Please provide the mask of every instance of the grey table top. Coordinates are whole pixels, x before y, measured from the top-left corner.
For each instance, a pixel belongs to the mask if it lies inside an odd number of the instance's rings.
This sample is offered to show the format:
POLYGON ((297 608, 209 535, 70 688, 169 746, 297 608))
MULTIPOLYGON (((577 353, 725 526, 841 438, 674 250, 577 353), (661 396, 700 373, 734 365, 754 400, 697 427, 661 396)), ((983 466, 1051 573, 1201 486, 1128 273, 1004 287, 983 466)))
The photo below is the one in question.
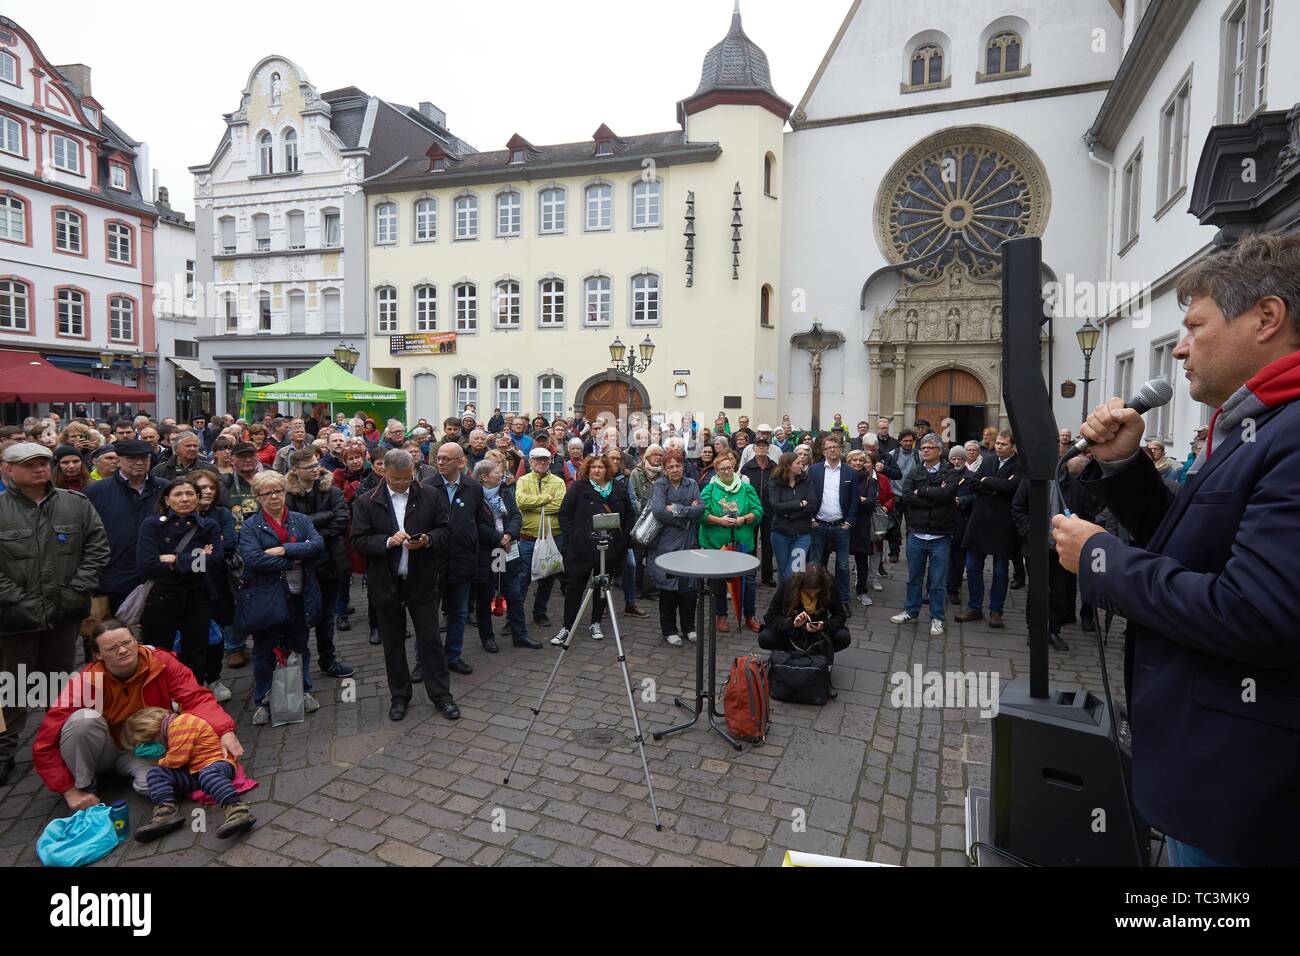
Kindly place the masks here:
POLYGON ((755 555, 732 551, 705 549, 694 549, 663 554, 655 559, 657 566, 667 574, 684 579, 721 579, 737 577, 756 570, 760 563, 755 555))

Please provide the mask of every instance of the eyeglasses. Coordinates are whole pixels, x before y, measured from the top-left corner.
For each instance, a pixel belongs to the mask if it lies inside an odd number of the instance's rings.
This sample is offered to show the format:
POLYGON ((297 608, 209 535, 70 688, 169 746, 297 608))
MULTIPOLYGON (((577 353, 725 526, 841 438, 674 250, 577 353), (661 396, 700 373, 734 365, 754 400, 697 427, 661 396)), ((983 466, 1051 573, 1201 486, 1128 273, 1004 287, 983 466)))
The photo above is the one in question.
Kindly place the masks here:
POLYGON ((285 494, 285 490, 280 489, 270 491, 256 494, 256 497, 261 498, 283 497, 285 494))

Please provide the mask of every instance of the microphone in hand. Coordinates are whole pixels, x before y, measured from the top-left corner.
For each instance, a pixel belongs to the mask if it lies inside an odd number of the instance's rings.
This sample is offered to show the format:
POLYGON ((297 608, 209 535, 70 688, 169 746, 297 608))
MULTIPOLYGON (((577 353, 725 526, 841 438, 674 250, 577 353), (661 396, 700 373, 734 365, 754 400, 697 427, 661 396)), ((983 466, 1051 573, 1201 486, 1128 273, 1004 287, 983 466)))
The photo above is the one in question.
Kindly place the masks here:
POLYGON ((1139 451, 1145 426, 1141 416, 1152 409, 1165 405, 1172 399, 1173 389, 1167 380, 1160 378, 1147 382, 1134 397, 1126 403, 1115 397, 1105 404, 1097 406, 1080 428, 1080 437, 1064 455, 1062 461, 1068 461, 1090 448, 1094 458, 1103 461, 1124 461, 1139 451))

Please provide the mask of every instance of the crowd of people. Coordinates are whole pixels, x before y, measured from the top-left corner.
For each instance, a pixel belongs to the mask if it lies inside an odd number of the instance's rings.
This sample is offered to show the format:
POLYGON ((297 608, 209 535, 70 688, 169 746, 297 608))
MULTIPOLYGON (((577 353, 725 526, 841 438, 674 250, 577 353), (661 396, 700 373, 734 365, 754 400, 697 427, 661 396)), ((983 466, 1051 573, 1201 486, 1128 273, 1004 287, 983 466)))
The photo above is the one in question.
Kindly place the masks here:
MULTIPOLYGON (((625 615, 649 617, 642 603, 657 602, 661 639, 676 649, 697 640, 696 591, 658 570, 656 557, 689 547, 757 553, 760 567, 733 592, 725 581, 713 588, 715 627, 727 633, 732 600, 737 624, 772 649, 801 636, 823 641, 828 655, 847 646, 851 603, 868 606, 906 550, 906 606, 891 621, 914 622, 928 603, 931 634, 943 634, 947 603, 967 602, 957 621, 984 618, 985 568, 992 563, 987 622, 1001 628, 1006 590, 1023 586, 1021 543, 1028 527, 1027 490, 1011 433, 987 428, 979 441, 947 443, 923 420, 892 436, 888 419, 812 432, 719 416, 711 428, 685 418, 679 427, 635 417, 621 430, 612 417, 477 416, 472 408, 440 425, 337 416, 173 419, 60 420, 58 416, 0 427, 0 671, 70 672, 80 644, 87 665, 122 699, 97 719, 68 727, 74 708, 51 708, 33 750, 36 769, 74 810, 93 805, 96 774, 117 769, 162 807, 154 834, 172 826, 175 794, 185 782, 215 786, 234 833, 248 825, 248 814, 229 787, 242 748, 221 705, 232 697, 223 675, 252 664, 254 726, 269 723, 269 696, 279 650, 298 654, 303 666, 306 715, 318 710, 312 678, 343 679, 355 672, 336 652, 335 633, 353 628, 353 576, 363 575, 369 642, 383 647, 392 721, 403 720, 418 683, 446 719, 459 719, 450 677, 474 670, 464 653, 466 627, 474 626, 484 653, 499 654, 494 617, 517 649, 540 649, 535 631, 553 627, 547 610, 557 582, 563 594, 563 619, 553 645, 574 634, 583 593, 599 558, 592 531, 596 515, 618 515, 606 554, 606 570, 621 587, 625 615), (142 708, 172 706, 205 718, 206 764, 160 778, 123 738, 126 721, 142 708), (634 542, 632 528, 647 508, 658 522, 653 541, 634 542), (124 604, 144 599, 134 628, 116 619, 124 604), (408 618, 416 641, 414 667, 407 656, 408 618), (776 589, 760 613, 759 585, 776 589)), ((1077 613, 1074 577, 1054 561, 1050 578, 1053 646, 1077 613)), ((0 784, 12 774, 26 710, 6 707, 0 741, 0 784)), ((1068 476, 1052 506, 1104 522, 1102 508, 1068 476)), ((1146 450, 1166 481, 1179 482, 1180 468, 1152 441, 1146 450)), ((602 640, 603 602, 593 602, 587 626, 591 639, 602 640)), ((1082 624, 1095 628, 1094 611, 1083 605, 1082 624)), ((142 717, 145 736, 167 735, 142 717)))

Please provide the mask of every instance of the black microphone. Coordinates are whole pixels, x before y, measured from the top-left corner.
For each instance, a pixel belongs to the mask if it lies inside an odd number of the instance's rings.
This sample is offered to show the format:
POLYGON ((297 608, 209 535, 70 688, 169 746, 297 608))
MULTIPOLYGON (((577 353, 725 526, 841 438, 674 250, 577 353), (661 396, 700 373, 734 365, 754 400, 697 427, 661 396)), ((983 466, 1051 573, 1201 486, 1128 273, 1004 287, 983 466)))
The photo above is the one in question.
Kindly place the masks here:
MULTIPOLYGON (((1166 405, 1173 398, 1173 388, 1165 378, 1156 378, 1144 384, 1136 395, 1128 401, 1125 407, 1136 411, 1142 416, 1152 409, 1166 405)), ((1062 464, 1085 451, 1094 443, 1085 437, 1080 437, 1070 448, 1061 460, 1062 464)))

